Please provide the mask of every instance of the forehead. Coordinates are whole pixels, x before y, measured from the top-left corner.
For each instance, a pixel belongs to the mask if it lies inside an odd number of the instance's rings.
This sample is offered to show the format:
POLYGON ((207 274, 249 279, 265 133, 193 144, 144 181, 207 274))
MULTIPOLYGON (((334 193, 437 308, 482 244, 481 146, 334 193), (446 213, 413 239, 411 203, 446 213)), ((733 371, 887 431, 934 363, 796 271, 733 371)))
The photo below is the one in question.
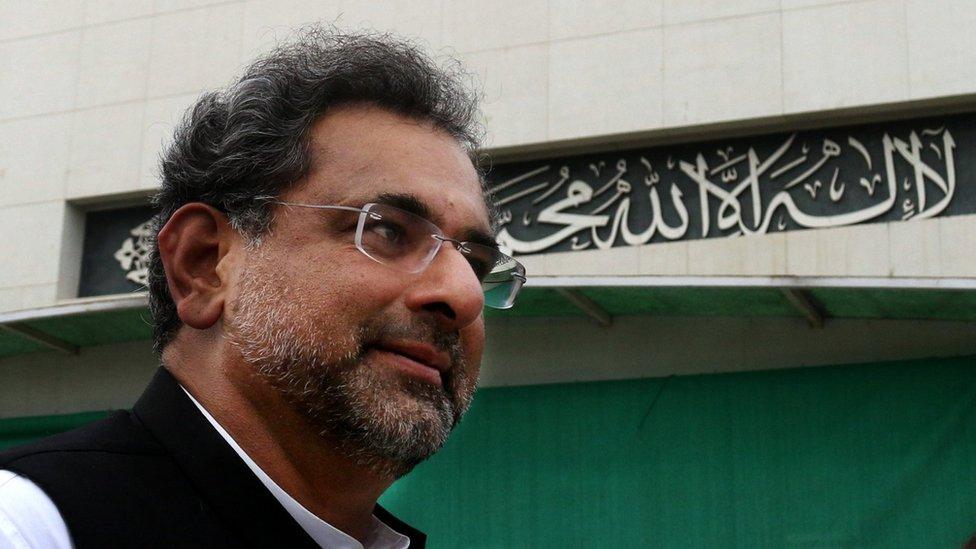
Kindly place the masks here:
POLYGON ((405 194, 414 196, 426 205, 432 220, 448 232, 473 228, 488 231, 489 219, 480 179, 467 153, 453 137, 423 121, 419 121, 376 107, 360 105, 338 107, 321 118, 313 127, 310 138, 311 168, 307 180, 286 195, 292 200, 303 200, 317 203, 359 206, 385 194, 405 194))

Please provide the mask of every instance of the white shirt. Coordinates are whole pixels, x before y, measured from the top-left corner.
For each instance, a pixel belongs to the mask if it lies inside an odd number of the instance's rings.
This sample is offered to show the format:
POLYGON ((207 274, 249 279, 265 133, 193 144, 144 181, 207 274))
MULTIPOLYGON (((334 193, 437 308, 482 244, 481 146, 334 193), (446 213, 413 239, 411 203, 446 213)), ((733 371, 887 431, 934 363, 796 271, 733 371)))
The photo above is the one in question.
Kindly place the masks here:
POLYGON ((184 388, 183 390, 216 430, 241 458, 258 478, 300 526, 322 547, 341 549, 406 549, 410 542, 408 537, 397 532, 374 516, 364 544, 360 544, 357 540, 331 525, 309 511, 280 487, 250 458, 236 442, 196 399, 184 388))
MULTIPOLYGON (((0 469, 0 549, 27 549, 31 548, 58 549, 71 549, 72 545, 67 527, 55 505, 45 493, 33 482, 10 471, 0 469)), ((406 549, 410 542, 408 537, 395 531, 374 516, 364 545, 313 514, 283 490, 251 459, 199 402, 183 389, 204 416, 284 508, 312 539, 322 547, 334 549, 406 549)))
POLYGON ((27 549, 34 548, 71 549, 72 545, 67 528, 56 507, 44 492, 32 482, 8 470, 0 470, 0 549, 27 549))

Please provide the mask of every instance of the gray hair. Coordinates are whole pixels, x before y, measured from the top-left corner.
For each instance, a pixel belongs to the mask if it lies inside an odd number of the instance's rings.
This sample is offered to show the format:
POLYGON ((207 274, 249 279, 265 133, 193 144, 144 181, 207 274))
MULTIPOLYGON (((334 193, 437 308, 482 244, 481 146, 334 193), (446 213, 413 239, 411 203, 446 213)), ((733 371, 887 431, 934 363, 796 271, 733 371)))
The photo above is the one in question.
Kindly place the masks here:
MULTIPOLYGON (((295 42, 279 47, 250 65, 239 80, 227 88, 203 94, 186 114, 161 158, 161 188, 152 201, 159 211, 154 219, 154 238, 176 210, 190 202, 203 202, 225 213, 233 227, 252 241, 271 230, 271 200, 307 175, 310 165, 309 131, 315 122, 332 107, 353 103, 372 104, 415 119, 427 121, 455 138, 469 153, 475 165, 483 131, 477 117, 477 97, 457 62, 441 67, 411 43, 386 35, 341 33, 317 27, 304 29, 295 42)), ((149 301, 154 330, 154 350, 160 354, 182 325, 168 288, 166 275, 153 238, 148 274, 149 301)))

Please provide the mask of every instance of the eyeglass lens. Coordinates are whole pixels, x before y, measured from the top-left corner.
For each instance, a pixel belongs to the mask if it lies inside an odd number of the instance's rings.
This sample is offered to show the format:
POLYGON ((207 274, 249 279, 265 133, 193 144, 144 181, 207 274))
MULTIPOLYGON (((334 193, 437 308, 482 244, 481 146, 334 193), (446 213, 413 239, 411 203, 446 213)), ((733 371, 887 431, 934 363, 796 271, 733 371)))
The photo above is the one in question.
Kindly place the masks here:
MULTIPOLYGON (((444 241, 436 237, 443 237, 442 231, 430 221, 399 208, 382 204, 367 204, 360 215, 356 236, 356 245, 364 254, 377 261, 411 273, 419 272, 428 266, 444 241)), ((523 266, 512 258, 491 247, 473 243, 466 243, 458 248, 468 261, 482 285, 487 306, 495 308, 510 308, 525 279, 523 266)))

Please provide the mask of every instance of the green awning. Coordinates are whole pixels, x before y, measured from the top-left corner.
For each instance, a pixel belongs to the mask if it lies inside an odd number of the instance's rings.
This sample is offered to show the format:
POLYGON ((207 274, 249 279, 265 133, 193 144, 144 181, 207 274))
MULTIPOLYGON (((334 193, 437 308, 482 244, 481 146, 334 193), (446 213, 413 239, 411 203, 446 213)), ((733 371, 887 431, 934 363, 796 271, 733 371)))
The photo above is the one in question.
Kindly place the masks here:
MULTIPOLYGON (((537 285, 525 287, 515 308, 505 311, 486 309, 486 318, 589 316, 603 322, 618 316, 704 316, 763 317, 773 322, 785 318, 805 318, 813 324, 834 318, 857 319, 907 319, 976 322, 976 289, 844 287, 809 287, 761 286, 737 285, 628 286, 625 279, 618 286, 537 285)), ((55 349, 70 353, 80 348, 150 339, 151 331, 145 293, 69 303, 53 307, 0 314, 0 357, 55 349)))
POLYGON ((10 356, 33 352, 56 350, 71 353, 80 348, 150 339, 151 331, 146 294, 133 294, 90 300, 82 300, 62 305, 0 314, 0 351, 0 357, 10 356))
MULTIPOLYGON (((576 289, 611 315, 678 316, 793 317, 804 317, 803 313, 789 301, 780 288, 760 287, 590 287, 576 289)), ((888 289, 846 288, 815 288, 803 290, 822 311, 825 318, 904 319, 967 321, 976 321, 976 290, 888 289)), ((555 288, 526 288, 515 308, 506 311, 486 310, 486 317, 551 316, 579 316, 585 314, 555 288)))

